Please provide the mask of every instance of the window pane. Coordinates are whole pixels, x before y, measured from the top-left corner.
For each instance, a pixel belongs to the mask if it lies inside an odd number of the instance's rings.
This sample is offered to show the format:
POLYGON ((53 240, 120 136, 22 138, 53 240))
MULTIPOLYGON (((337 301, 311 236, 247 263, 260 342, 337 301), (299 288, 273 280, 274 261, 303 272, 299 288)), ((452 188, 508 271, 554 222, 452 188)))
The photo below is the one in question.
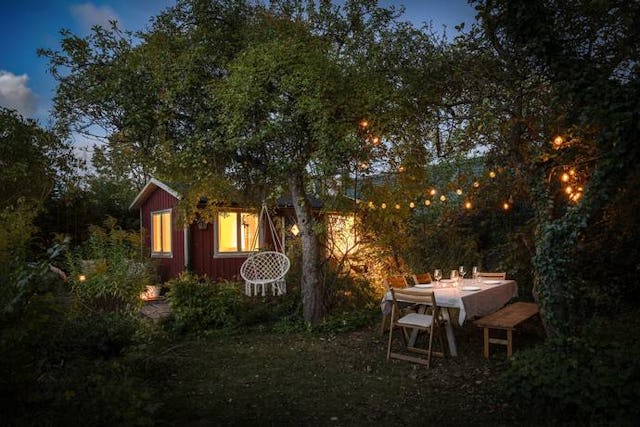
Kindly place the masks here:
POLYGON ((233 212, 221 212, 218 216, 218 252, 235 252, 239 251, 237 237, 238 214, 233 212))
POLYGON ((241 227, 242 251, 253 251, 258 249, 259 243, 258 239, 256 238, 256 234, 258 231, 258 218, 257 214, 253 213, 242 213, 241 218, 242 218, 241 227))
POLYGON ((161 227, 161 214, 152 214, 152 252, 162 252, 161 227))
POLYGON ((171 212, 166 212, 162 214, 162 252, 167 253, 171 253, 171 212))

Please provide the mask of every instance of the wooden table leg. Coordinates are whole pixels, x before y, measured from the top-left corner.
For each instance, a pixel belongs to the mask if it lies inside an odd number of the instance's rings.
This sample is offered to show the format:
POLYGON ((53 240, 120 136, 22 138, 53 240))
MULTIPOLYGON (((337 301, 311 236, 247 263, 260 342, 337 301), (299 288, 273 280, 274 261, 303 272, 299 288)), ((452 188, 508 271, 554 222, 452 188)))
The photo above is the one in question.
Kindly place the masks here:
POLYGON ((512 356, 512 329, 510 328, 508 329, 507 330, 507 356, 510 357, 512 356))
POLYGON ((490 340, 489 333, 489 328, 485 327, 484 328, 484 348, 483 353, 484 357, 488 359, 489 357, 489 343, 490 345, 489 338, 490 340))
POLYGON ((450 316, 450 313, 447 307, 441 307, 441 312, 445 321, 445 330, 450 354, 453 358, 457 356, 457 349, 453 327, 450 316))

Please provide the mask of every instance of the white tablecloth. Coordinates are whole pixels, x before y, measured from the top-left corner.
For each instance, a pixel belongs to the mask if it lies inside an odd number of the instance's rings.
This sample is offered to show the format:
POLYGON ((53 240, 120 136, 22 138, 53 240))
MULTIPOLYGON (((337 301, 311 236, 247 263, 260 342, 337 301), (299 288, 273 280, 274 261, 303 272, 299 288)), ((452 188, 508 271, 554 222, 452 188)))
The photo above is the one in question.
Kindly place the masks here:
MULTIPOLYGON (((436 302, 440 307, 455 308, 459 309, 458 323, 462 325, 467 318, 471 319, 493 313, 501 308, 512 298, 517 296, 517 285, 515 281, 511 280, 500 280, 498 284, 491 284, 470 279, 464 279, 456 288, 450 283, 440 283, 446 287, 436 287, 434 282, 433 288, 411 288, 416 290, 433 291, 435 296, 436 302), (474 291, 466 291, 461 289, 468 286, 480 287, 480 290, 474 291)), ((392 298, 390 290, 384 297, 381 303, 381 309, 384 314, 391 313, 392 298)))

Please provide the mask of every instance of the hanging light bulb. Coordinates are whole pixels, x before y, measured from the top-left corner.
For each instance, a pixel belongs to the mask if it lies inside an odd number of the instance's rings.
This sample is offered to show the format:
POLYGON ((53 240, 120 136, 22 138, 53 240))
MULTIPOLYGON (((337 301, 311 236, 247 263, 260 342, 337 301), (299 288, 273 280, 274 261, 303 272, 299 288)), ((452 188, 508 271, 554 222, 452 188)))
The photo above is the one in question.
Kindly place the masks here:
POLYGON ((431 201, 429 200, 425 200, 424 204, 427 206, 430 206, 431 205, 431 201))
POLYGON ((363 119, 360 123, 360 126, 363 128, 367 128, 368 126, 368 121, 364 120, 363 119))
POLYGON ((565 173, 562 174, 561 179, 562 182, 568 182, 570 178, 569 174, 565 172, 565 173))
POLYGON ((415 209, 415 204, 414 202, 410 202, 409 207, 413 209, 414 207, 415 209))
POLYGON ((559 135, 554 138, 552 143, 556 149, 560 148, 560 146, 562 146, 564 142, 564 138, 561 136, 559 135))
POLYGON ((372 144, 376 146, 379 144, 380 140, 378 137, 373 137, 371 140, 372 144))
POLYGON ((510 208, 510 204, 508 202, 504 202, 502 206, 503 208, 503 210, 509 210, 510 208))
POLYGON ((386 209, 387 206, 386 203, 382 203, 381 206, 382 209, 386 209))
POLYGON ((570 195, 573 193, 573 188, 571 186, 567 186, 565 189, 565 192, 570 195))
POLYGON ((571 176, 575 176, 576 174, 576 173, 575 169, 571 168, 569 171, 569 173, 571 176))
POLYGON ((432 188, 429 193, 431 196, 435 196, 437 194, 437 190, 434 188, 432 188))
POLYGON ((440 199, 442 202, 446 201, 446 197, 445 195, 441 195, 440 198, 440 199))
POLYGON ((82 282, 86 281, 86 276, 84 275, 79 275, 78 277, 78 281, 82 282))
POLYGON ((372 209, 374 208, 374 204, 371 200, 369 203, 368 201, 368 207, 372 209))
POLYGON ((468 202, 465 202, 465 208, 467 209, 471 209, 472 207, 472 203, 470 201, 466 201, 468 202))
POLYGON ((490 171, 489 173, 489 177, 493 179, 494 178, 496 177, 496 173, 494 171, 490 171))
POLYGON ((480 184, 478 181, 476 181, 473 183, 473 187, 475 188, 479 188, 480 184))
POLYGON ((401 204, 395 204, 395 209, 399 210, 401 206, 399 205, 401 204))
POLYGON ((457 195, 462 195, 463 192, 462 189, 457 189, 456 192, 457 195))
POLYGON ((398 172, 402 173, 403 172, 405 171, 405 167, 401 165, 401 166, 398 167, 398 172))

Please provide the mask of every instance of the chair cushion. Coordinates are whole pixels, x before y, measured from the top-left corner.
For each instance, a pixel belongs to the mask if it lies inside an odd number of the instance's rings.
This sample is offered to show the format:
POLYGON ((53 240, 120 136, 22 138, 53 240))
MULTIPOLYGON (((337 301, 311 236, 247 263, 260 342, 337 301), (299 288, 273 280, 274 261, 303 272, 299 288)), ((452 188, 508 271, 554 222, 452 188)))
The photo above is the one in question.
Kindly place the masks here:
POLYGON ((420 327, 427 328, 431 326, 433 319, 434 318, 430 315, 415 313, 411 313, 402 317, 395 322, 401 326, 416 327, 420 327))

